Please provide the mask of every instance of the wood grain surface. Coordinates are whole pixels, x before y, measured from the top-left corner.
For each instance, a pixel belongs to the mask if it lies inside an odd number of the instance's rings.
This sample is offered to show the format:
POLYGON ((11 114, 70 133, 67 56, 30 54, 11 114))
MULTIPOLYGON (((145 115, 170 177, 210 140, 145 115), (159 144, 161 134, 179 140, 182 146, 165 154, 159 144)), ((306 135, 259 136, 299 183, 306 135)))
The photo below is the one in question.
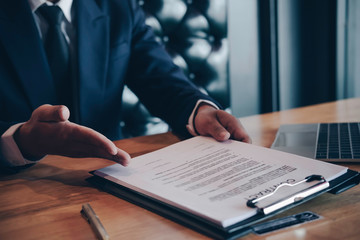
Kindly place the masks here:
MULTIPOLYGON (((48 156, 39 163, 18 173, 0 173, 0 239, 97 239, 90 226, 80 214, 82 204, 89 202, 112 239, 209 239, 207 237, 135 205, 99 190, 90 185, 86 180, 90 175, 89 171, 104 167, 113 163, 105 159, 85 158, 78 159, 56 156, 48 156)), ((360 233, 360 188, 357 186, 339 195, 324 194, 304 204, 283 213, 277 217, 289 215, 305 211, 312 211, 322 216, 320 220, 285 229, 261 236, 253 234, 247 235, 242 239, 359 239, 360 233)), ((243 124, 253 139, 253 144, 267 147, 271 145, 280 124, 349 121, 360 121, 360 99, 349 99, 272 113, 241 118, 243 124)), ((115 141, 116 145, 130 153, 134 157, 166 146, 181 140, 171 133, 140 137, 115 141)), ((360 164, 346 164, 349 168, 360 171, 360 164)))

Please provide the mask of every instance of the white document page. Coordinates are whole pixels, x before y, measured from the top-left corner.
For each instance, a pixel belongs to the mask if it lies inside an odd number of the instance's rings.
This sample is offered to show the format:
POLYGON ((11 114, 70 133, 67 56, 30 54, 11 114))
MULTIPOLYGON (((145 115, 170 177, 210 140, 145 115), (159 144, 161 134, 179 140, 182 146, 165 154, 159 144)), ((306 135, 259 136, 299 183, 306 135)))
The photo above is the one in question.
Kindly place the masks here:
POLYGON ((329 181, 345 173, 347 168, 340 166, 278 151, 253 145, 231 140, 224 142, 218 142, 211 138, 198 136, 175 144, 170 146, 132 159, 128 167, 117 164, 95 171, 95 175, 100 176, 124 186, 209 220, 221 226, 226 227, 248 218, 256 214, 256 209, 247 207, 246 202, 250 199, 263 196, 274 191, 281 183, 294 183, 302 180, 306 177, 314 174, 321 175, 329 181))

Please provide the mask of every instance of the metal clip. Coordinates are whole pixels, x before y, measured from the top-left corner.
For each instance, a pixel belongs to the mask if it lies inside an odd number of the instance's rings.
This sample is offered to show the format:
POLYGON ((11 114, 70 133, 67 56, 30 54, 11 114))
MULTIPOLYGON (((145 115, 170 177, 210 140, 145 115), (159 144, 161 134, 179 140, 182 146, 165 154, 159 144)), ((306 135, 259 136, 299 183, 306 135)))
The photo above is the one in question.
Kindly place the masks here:
POLYGON ((258 211, 264 214, 268 214, 284 207, 290 204, 300 201, 309 196, 327 188, 331 185, 320 175, 311 175, 300 181, 293 184, 285 183, 280 185, 271 193, 267 195, 257 198, 251 199, 247 201, 247 206, 253 208, 258 208, 258 211), (313 181, 319 181, 313 185, 291 195, 283 198, 279 200, 264 207, 257 207, 256 204, 265 199, 270 197, 276 193, 281 187, 287 186, 292 187, 308 182, 312 182, 313 181))

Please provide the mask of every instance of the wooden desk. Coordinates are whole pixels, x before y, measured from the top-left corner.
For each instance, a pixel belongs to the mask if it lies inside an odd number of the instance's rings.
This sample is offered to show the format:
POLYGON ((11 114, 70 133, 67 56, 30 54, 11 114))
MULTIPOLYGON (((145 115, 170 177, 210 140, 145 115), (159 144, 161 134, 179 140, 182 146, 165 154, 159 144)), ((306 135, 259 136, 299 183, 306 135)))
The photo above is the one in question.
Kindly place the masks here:
MULTIPOLYGON (((95 239, 95 235, 87 222, 80 216, 81 205, 89 201, 112 239, 209 239, 198 233, 132 204, 104 192, 99 191, 88 184, 85 179, 90 176, 89 171, 110 165, 112 162, 101 159, 76 159, 54 156, 49 156, 40 163, 20 173, 10 175, 0 174, 0 239, 95 239)), ((358 239, 360 235, 360 187, 355 187, 339 195, 325 194, 302 205, 283 213, 284 216, 309 210, 321 215, 323 219, 263 236, 249 234, 243 239, 358 239)), ((285 111, 248 117, 241 119, 253 139, 254 144, 269 147, 280 124, 291 123, 304 123, 344 121, 360 121, 360 98, 340 101, 285 111)), ((119 147, 127 151, 134 157, 163 147, 180 140, 171 133, 156 135, 123 140, 115 142, 119 147)), ((347 165, 352 169, 360 171, 360 164, 347 165)))

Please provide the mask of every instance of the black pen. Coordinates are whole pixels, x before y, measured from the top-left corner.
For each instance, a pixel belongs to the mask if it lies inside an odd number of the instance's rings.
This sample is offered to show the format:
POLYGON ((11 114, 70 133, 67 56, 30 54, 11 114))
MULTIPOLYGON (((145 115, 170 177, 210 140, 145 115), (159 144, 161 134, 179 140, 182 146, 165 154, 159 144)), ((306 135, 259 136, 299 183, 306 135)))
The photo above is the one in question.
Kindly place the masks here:
POLYGON ((106 231, 99 219, 92 208, 89 203, 85 203, 87 204, 82 205, 81 215, 87 220, 93 229, 98 239, 104 240, 108 240, 110 239, 109 236, 106 231))

